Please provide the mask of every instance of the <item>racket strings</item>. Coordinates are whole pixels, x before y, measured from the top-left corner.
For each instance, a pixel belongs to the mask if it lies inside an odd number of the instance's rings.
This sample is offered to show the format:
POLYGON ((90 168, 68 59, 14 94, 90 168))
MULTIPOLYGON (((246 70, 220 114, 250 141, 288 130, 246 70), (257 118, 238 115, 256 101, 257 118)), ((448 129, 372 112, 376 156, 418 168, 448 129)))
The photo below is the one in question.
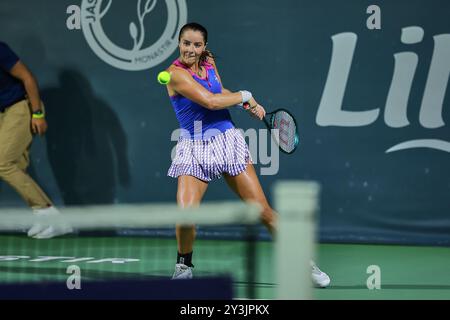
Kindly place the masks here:
POLYGON ((278 140, 280 148, 285 152, 290 153, 294 151, 298 143, 298 139, 297 128, 294 118, 286 111, 280 110, 275 113, 272 117, 272 127, 279 130, 279 138, 278 140))

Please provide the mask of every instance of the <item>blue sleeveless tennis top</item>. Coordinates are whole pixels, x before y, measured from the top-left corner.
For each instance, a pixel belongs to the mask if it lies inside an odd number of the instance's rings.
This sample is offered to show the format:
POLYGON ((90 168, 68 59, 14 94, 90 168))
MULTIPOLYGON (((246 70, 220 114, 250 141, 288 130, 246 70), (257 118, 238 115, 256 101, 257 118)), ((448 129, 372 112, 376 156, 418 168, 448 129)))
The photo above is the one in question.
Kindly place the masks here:
MULTIPOLYGON (((203 139, 207 139, 211 137, 224 132, 229 129, 234 127, 229 111, 227 109, 217 110, 210 110, 179 94, 170 97, 171 102, 177 117, 179 123, 182 130, 181 137, 196 140, 203 139)), ((222 92, 222 88, 217 76, 213 65, 206 62, 201 65, 206 69, 206 78, 201 78, 177 59, 172 64, 189 71, 195 81, 212 93, 217 94, 222 92)))

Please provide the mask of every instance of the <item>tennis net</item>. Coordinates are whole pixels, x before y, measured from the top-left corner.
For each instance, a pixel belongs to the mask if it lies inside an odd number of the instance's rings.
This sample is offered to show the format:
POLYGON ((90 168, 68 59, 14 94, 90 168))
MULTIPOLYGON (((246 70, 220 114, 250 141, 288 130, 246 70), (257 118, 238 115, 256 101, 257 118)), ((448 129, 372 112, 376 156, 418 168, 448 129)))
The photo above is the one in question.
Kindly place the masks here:
POLYGON ((276 185, 274 195, 280 217, 276 244, 261 239, 260 209, 257 205, 234 201, 204 203, 200 207, 181 210, 177 205, 164 203, 72 207, 60 208, 61 214, 38 217, 31 214, 29 210, 13 208, 0 208, 0 292, 1 298, 104 298, 194 299, 269 298, 298 299, 311 298, 309 260, 314 254, 314 220, 317 207, 318 185, 309 183, 284 182, 276 185), (177 252, 175 232, 176 225, 196 225, 197 235, 194 246, 193 265, 194 281, 187 290, 188 282, 170 280, 174 270, 177 252), (44 240, 38 240, 27 237, 26 231, 37 223, 49 225, 59 228, 70 226, 75 232, 60 237, 44 240), (189 292, 184 297, 180 292, 189 292), (11 295, 5 288, 11 289, 11 295), (37 295, 31 294, 34 289, 37 295))
POLYGON ((65 285, 73 270, 79 270, 80 282, 100 282, 127 281, 131 283, 138 281, 170 279, 176 262, 177 246, 175 239, 175 225, 196 225, 201 234, 194 246, 194 274, 196 279, 226 277, 239 287, 243 295, 254 298, 254 278, 256 265, 254 260, 256 255, 255 239, 259 218, 259 211, 256 206, 233 202, 203 204, 200 208, 181 210, 174 204, 121 205, 63 208, 60 215, 34 216, 27 210, 1 208, 0 213, 1 248, 0 257, 0 283, 7 284, 44 283, 60 283, 65 285), (26 237, 26 230, 38 223, 60 229, 69 226, 75 230, 73 234, 46 240, 38 240, 26 237), (235 240, 220 235, 227 229, 236 234, 235 240))

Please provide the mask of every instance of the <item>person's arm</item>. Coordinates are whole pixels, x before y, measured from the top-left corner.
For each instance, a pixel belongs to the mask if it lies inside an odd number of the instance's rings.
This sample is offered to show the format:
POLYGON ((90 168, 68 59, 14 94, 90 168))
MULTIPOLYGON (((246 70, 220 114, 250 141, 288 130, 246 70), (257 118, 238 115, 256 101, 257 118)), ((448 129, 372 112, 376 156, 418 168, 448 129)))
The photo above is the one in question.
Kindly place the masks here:
POLYGON ((41 103, 38 86, 36 81, 34 77, 27 67, 19 60, 12 68, 9 73, 16 78, 22 81, 29 99, 31 106, 33 112, 41 109, 41 103))
MULTIPOLYGON (((250 109, 248 109, 249 113, 260 120, 265 116, 266 112, 263 106, 261 106, 253 97, 248 101, 248 105, 250 106, 250 109)), ((216 65, 214 59, 210 58, 208 58, 208 62, 214 66, 215 72, 217 76, 222 87, 222 92, 225 93, 230 93, 231 91, 225 88, 224 87, 220 76, 216 65)))
POLYGON ((173 67, 171 70, 171 80, 169 86, 177 93, 197 103, 210 110, 216 110, 225 109, 236 105, 244 101, 241 92, 226 92, 218 94, 211 93, 193 79, 191 75, 184 69, 173 67))
MULTIPOLYGON (((30 103, 31 111, 34 112, 41 110, 41 101, 38 86, 36 81, 34 77, 27 67, 19 60, 10 70, 10 74, 16 78, 22 81, 30 103)), ((34 133, 44 134, 47 129, 47 124, 44 118, 36 118, 32 117, 32 129, 34 133)))

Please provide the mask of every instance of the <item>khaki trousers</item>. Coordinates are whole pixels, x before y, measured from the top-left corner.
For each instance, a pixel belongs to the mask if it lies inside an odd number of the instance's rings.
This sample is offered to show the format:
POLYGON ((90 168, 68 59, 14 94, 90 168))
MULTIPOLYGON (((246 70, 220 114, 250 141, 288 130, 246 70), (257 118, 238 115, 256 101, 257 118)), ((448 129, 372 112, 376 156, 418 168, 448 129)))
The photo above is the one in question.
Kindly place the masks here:
POLYGON ((4 112, 0 112, 0 178, 16 190, 19 194, 31 208, 36 209, 45 208, 53 204, 48 197, 31 177, 26 172, 29 162, 29 149, 31 145, 33 137, 31 129, 31 114, 27 99, 23 100, 7 108, 4 112))

